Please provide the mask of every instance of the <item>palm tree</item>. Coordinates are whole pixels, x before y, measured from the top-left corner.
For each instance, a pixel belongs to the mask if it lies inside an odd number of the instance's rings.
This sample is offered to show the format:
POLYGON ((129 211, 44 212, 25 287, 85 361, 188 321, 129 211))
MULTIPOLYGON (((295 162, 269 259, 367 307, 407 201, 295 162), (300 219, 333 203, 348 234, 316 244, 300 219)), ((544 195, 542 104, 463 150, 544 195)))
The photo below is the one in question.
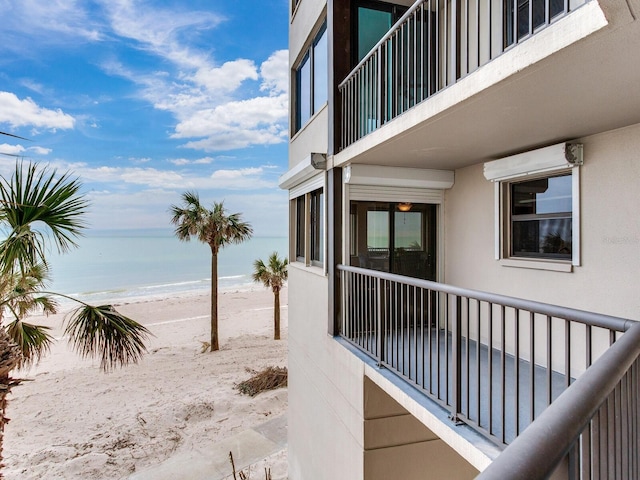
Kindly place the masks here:
MULTIPOLYGON (((7 395, 20 381, 10 377, 11 370, 38 360, 49 348, 53 340, 46 327, 27 323, 24 317, 37 310, 47 314, 56 312, 56 304, 52 297, 59 294, 45 290, 49 267, 45 254, 51 242, 60 253, 77 247, 76 240, 86 226, 82 220, 89 204, 80 191, 81 183, 67 173, 61 176, 46 168, 39 168, 36 164, 17 162, 15 172, 9 180, 0 176, 0 226, 4 240, 0 241, 0 326, 0 385, 0 462, 2 449, 2 436, 6 422, 5 413, 7 395), (10 323, 4 325, 4 319, 11 319, 10 323)), ((106 371, 116 367, 138 362, 145 350, 144 342, 150 333, 145 327, 118 313, 111 305, 93 306, 80 302, 81 306, 67 316, 65 331, 74 349, 85 357, 101 357, 101 369, 106 371)))
POLYGON ((221 248, 229 244, 238 244, 250 238, 253 232, 250 224, 241 220, 241 213, 236 213, 227 215, 223 203, 214 202, 211 211, 201 204, 198 193, 189 191, 182 194, 182 202, 180 206, 173 205, 169 208, 172 215, 171 223, 176 225, 175 234, 180 241, 188 241, 195 236, 200 242, 208 244, 211 250, 211 332, 210 351, 219 351, 218 328, 218 254, 221 248))
POLYGON ((280 302, 279 295, 284 283, 288 277, 288 269, 287 271, 288 262, 287 258, 280 259, 277 252, 273 252, 268 258, 268 262, 266 265, 260 258, 254 262, 254 267, 253 280, 259 283, 263 283, 265 287, 271 288, 274 295, 274 340, 280 340, 280 302))

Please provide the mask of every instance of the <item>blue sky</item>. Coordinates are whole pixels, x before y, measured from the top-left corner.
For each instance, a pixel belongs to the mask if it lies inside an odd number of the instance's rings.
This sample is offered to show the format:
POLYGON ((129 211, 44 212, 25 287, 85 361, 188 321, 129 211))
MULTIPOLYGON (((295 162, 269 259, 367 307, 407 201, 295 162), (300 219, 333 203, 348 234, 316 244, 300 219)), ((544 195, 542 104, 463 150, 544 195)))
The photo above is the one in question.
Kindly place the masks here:
MULTIPOLYGON (((288 106, 287 49, 288 0, 179 0, 169 1, 149 0, 0 0, 0 35, 3 45, 0 57, 0 131, 29 138, 29 142, 0 136, 0 152, 21 156, 80 176, 92 205, 88 220, 94 229, 169 227, 168 207, 186 190, 197 190, 205 204, 224 200, 229 212, 240 212, 253 226, 256 235, 287 235, 287 194, 277 188, 278 177, 287 169, 288 106)), ((0 156, 0 174, 6 175, 16 163, 13 157, 0 156)))

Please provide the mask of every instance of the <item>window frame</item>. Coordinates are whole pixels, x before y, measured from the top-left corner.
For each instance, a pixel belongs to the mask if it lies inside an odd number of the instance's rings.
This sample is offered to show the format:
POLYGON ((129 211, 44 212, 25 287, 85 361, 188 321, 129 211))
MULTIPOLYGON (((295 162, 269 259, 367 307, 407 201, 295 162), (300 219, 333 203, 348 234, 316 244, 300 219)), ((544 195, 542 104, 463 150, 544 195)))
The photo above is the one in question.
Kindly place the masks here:
POLYGON ((321 267, 326 274, 326 201, 326 173, 323 172, 290 189, 290 238, 289 247, 290 257, 298 264, 302 264, 307 267, 321 267))
POLYGON ((310 221, 309 224, 309 264, 316 266, 324 266, 324 234, 325 230, 324 225, 324 188, 319 188, 307 194, 309 201, 309 209, 308 207, 310 221))
MULTIPOLYGON (((556 169, 549 171, 532 172, 528 174, 501 180, 495 182, 496 212, 496 258, 504 266, 571 272, 574 266, 580 266, 580 214, 579 210, 580 200, 579 182, 580 167, 576 166, 570 168, 556 169), (572 233, 571 237, 572 249, 571 258, 554 258, 549 255, 542 254, 538 256, 534 254, 525 256, 512 254, 512 228, 513 224, 511 211, 512 201, 511 195, 512 185, 534 180, 563 176, 568 174, 571 178, 571 215, 572 233)), ((543 219, 546 215, 539 215, 538 218, 543 219)))
POLYGON ((303 129, 313 117, 317 113, 328 103, 329 88, 328 77, 328 51, 327 22, 325 20, 314 34, 308 47, 303 50, 299 59, 292 70, 292 78, 295 79, 294 84, 295 94, 290 97, 295 99, 295 104, 292 110, 292 136, 303 129), (327 76, 325 83, 327 91, 324 95, 324 101, 316 93, 316 82, 318 66, 316 56, 316 48, 323 38, 327 41, 327 51, 324 56, 326 63, 324 66, 324 71, 327 76), (308 81, 309 85, 308 97, 303 101, 301 94, 304 93, 302 87, 303 81, 308 81), (302 78, 303 68, 309 61, 309 70, 308 74, 309 78, 302 78), (309 111, 304 113, 301 109, 303 105, 308 105, 309 111))

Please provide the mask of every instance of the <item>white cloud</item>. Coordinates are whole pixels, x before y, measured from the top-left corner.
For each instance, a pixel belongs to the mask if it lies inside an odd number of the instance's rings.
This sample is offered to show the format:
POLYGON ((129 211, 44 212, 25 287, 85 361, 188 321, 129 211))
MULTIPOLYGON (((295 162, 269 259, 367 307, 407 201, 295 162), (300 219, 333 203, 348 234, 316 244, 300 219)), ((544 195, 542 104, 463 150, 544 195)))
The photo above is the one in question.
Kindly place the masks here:
POLYGON ((263 174, 264 172, 262 168, 246 168, 234 170, 216 170, 211 176, 211 187, 222 189, 236 190, 240 189, 247 190, 256 190, 264 188, 275 188, 275 182, 265 179, 263 174))
POLYGON ((260 70, 260 74, 263 80, 260 90, 264 91, 268 91, 274 94, 287 93, 289 89, 289 83, 288 50, 278 50, 271 55, 266 61, 262 63, 260 70))
POLYGON ((6 144, 0 144, 0 153, 8 155, 19 155, 23 153, 26 149, 21 145, 12 145, 8 144, 4 143, 6 144))
POLYGON ((29 147, 28 150, 29 151, 33 152, 39 155, 47 155, 52 152, 52 149, 41 147, 35 146, 37 147, 29 147))
POLYGON ((137 41, 139 48, 152 52, 184 68, 202 68, 206 63, 206 55, 195 52, 180 43, 180 33, 186 30, 212 29, 225 19, 221 16, 211 12, 170 9, 155 9, 141 3, 130 0, 106 0, 102 2, 109 15, 111 26, 117 35, 137 41))
POLYGON ((113 29, 118 35, 136 40, 141 48, 167 60, 166 71, 141 72, 124 65, 115 59, 103 63, 103 68, 109 73, 123 77, 141 86, 140 95, 158 109, 171 112, 178 121, 172 138, 193 139, 184 145, 189 148, 203 150, 207 152, 286 142, 288 113, 288 52, 284 50, 275 51, 258 68, 253 60, 241 58, 218 64, 207 54, 195 50, 181 43, 181 32, 186 29, 213 28, 224 20, 221 16, 205 12, 188 12, 147 9, 143 10, 130 0, 119 0, 114 2, 105 2, 105 8, 109 13, 113 29), (256 86, 264 95, 241 98, 240 87, 248 82, 258 82, 256 86), (170 71, 172 67, 178 71, 174 74, 170 71))
POLYGON ((222 92, 233 92, 246 80, 258 80, 258 74, 257 69, 253 61, 244 59, 240 59, 227 62, 218 67, 213 67, 209 66, 200 68, 193 77, 192 80, 198 85, 203 86, 208 90, 218 95, 222 92))
POLYGON ((273 125, 287 115, 287 99, 285 95, 275 97, 258 97, 241 101, 229 102, 212 109, 201 109, 189 118, 179 123, 176 127, 176 132, 173 136, 174 138, 197 137, 206 136, 217 131, 226 131, 234 127, 249 129, 262 125, 273 125))
POLYGON ((31 98, 27 98, 20 100, 15 94, 8 92, 0 91, 0 123, 7 123, 13 127, 29 126, 47 128, 51 130, 62 129, 73 129, 75 124, 75 119, 70 115, 63 112, 59 109, 54 110, 41 107, 36 104, 31 98))
POLYGON ((103 38, 102 31, 103 27, 96 19, 100 17, 89 12, 79 0, 57 0, 53 1, 31 0, 0 2, 0 14, 2 18, 1 28, 5 33, 5 41, 7 35, 19 37, 19 34, 27 34, 30 40, 28 44, 22 41, 16 43, 4 41, 4 46, 11 48, 20 48, 28 45, 32 47, 34 41, 40 40, 48 45, 57 44, 72 40, 77 43, 78 39, 88 41, 97 41, 103 38))
POLYGON ((202 157, 202 158, 191 160, 184 158, 172 159, 168 161, 176 166, 195 165, 206 165, 210 164, 214 162, 214 157, 202 157))

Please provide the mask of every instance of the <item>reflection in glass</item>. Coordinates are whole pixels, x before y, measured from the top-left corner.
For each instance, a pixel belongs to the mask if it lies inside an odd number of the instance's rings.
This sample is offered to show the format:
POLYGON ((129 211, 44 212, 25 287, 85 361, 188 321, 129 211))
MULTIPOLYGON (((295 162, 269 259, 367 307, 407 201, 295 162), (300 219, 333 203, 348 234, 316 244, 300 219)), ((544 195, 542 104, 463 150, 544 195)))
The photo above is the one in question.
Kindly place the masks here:
POLYGON ((566 260, 570 260, 572 253, 572 178, 570 174, 560 176, 537 179, 525 182, 511 184, 511 255, 518 257, 552 258, 566 260))

